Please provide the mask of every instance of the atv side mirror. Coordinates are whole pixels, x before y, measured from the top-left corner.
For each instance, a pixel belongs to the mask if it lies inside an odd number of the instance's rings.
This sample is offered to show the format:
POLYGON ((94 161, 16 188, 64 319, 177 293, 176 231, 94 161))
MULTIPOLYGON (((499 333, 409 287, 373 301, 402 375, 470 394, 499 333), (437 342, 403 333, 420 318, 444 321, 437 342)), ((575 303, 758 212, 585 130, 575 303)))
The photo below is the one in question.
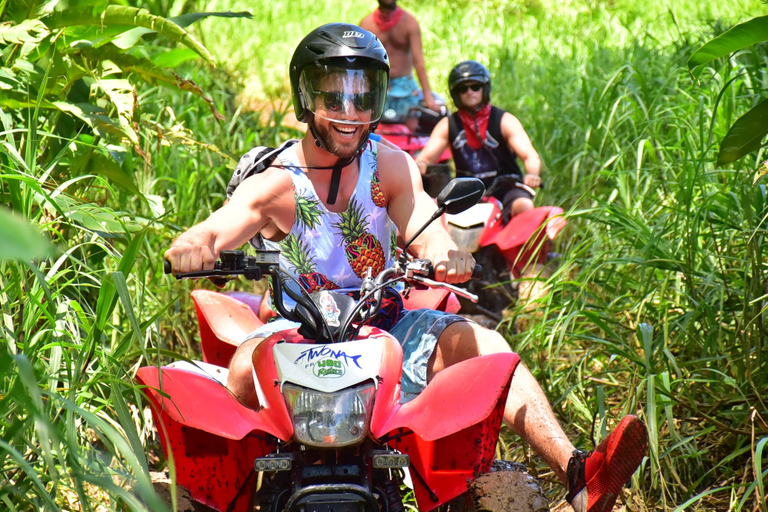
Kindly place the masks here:
POLYGON ((401 257, 405 262, 406 250, 410 245, 426 228, 433 221, 445 213, 454 214, 459 213, 467 209, 476 204, 483 195, 485 191, 485 187, 481 180, 474 178, 455 178, 449 182, 437 197, 438 208, 427 222, 407 241, 402 250, 401 257))
POLYGON ((485 187, 481 180, 474 178, 457 178, 450 181, 437 197, 437 204, 445 213, 452 214, 460 213, 474 205, 478 202, 485 192, 485 187))

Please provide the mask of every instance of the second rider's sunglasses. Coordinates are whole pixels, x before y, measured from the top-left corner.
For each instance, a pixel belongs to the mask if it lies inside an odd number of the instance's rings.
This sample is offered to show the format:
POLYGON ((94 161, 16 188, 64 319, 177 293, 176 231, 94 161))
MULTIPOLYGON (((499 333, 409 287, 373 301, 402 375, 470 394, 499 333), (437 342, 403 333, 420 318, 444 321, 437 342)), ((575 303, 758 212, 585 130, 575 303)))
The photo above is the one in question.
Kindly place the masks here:
POLYGON ((375 93, 370 91, 362 93, 349 94, 339 91, 324 91, 314 90, 316 96, 322 98, 324 107, 329 111, 337 112, 343 109, 345 100, 349 101, 351 100, 357 111, 369 111, 374 107, 375 93))
POLYGON ((482 83, 473 83, 469 84, 464 84, 457 86, 457 90, 459 94, 463 94, 465 93, 470 89, 475 92, 480 91, 482 87, 482 83))

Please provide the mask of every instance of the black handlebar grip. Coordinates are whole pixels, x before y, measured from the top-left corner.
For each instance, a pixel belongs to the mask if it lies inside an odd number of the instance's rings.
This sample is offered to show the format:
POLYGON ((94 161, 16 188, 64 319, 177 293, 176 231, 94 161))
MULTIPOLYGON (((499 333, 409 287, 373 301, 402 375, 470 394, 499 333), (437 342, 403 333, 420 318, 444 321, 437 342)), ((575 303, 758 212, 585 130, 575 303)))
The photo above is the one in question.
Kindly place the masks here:
POLYGON ((172 266, 170 261, 166 260, 164 260, 164 273, 167 274, 172 274, 172 266))
POLYGON ((478 279, 482 277, 483 269, 481 265, 480 264, 476 264, 473 270, 471 277, 474 279, 478 279))

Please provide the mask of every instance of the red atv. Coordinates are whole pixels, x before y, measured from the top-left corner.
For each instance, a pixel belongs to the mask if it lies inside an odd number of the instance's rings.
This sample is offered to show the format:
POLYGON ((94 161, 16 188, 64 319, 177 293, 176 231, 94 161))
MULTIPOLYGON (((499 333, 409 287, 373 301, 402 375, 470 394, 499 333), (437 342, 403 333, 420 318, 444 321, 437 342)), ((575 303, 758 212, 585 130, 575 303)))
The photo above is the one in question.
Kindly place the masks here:
MULTIPOLYGON (((519 356, 511 353, 488 355, 465 361, 440 372, 414 400, 401 404, 400 382, 403 356, 400 343, 387 332, 364 325, 379 312, 384 288, 406 280, 430 286, 452 286, 430 280, 431 266, 428 261, 399 258, 393 266, 363 280, 359 300, 333 291, 298 294, 281 285, 277 251, 258 251, 252 258, 239 251, 223 252, 215 270, 187 273, 176 278, 244 276, 255 280, 267 275, 274 276, 275 304, 282 317, 299 322, 301 327, 275 333, 262 341, 254 351, 252 361, 260 410, 242 406, 225 387, 228 361, 235 346, 205 337, 205 328, 219 336, 228 332, 239 336, 259 322, 247 305, 212 306, 196 297, 206 362, 180 362, 165 367, 140 367, 137 376, 146 389, 166 458, 175 470, 177 484, 187 489, 194 501, 221 511, 293 512, 404 512, 402 485, 408 474, 419 509, 426 512, 453 500, 470 507, 469 486, 491 469, 504 406, 519 356), (297 303, 289 310, 282 300, 284 289, 297 303)), ((483 193, 478 180, 454 180, 438 199, 439 209, 433 220, 444 212, 456 213, 475 203, 483 193)), ((493 474, 505 478, 503 488, 517 493, 535 491, 528 510, 540 510, 547 502, 531 478, 501 464, 493 474)))
POLYGON ((459 247, 472 253, 484 270, 480 279, 469 281, 467 289, 481 297, 477 304, 460 299, 463 313, 479 313, 499 321, 501 317, 501 312, 519 297, 516 281, 523 277, 536 277, 550 256, 551 243, 566 224, 562 208, 553 206, 538 207, 514 216, 505 226, 502 222, 502 204, 490 195, 495 187, 507 187, 514 186, 524 188, 535 196, 535 191, 511 177, 502 177, 497 179, 479 203, 457 215, 445 214, 444 224, 459 247))

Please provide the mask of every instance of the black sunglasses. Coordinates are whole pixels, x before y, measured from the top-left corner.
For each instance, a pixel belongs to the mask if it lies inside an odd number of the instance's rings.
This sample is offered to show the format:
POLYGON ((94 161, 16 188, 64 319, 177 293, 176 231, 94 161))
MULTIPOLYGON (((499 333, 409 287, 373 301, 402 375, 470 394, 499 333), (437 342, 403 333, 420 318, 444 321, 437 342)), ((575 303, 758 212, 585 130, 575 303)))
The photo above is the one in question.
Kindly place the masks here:
POLYGON ((369 111, 373 108, 376 95, 373 91, 348 95, 340 91, 322 91, 314 90, 315 95, 321 97, 325 108, 330 111, 336 112, 343 110, 344 101, 345 97, 351 97, 352 102, 357 111, 369 111))
POLYGON ((457 90, 459 94, 463 94, 465 93, 470 89, 476 92, 481 90, 483 86, 481 83, 474 83, 470 84, 465 84, 457 86, 457 90))

